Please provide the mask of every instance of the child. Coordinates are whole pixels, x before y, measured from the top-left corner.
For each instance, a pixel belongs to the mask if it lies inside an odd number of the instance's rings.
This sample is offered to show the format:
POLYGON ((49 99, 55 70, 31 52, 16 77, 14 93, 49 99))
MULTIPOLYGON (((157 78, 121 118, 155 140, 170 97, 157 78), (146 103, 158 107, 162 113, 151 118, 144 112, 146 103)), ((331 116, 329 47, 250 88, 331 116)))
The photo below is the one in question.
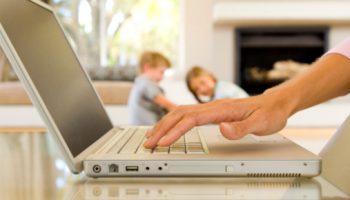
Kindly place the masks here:
POLYGON ((187 86, 190 91, 194 96, 199 103, 203 103, 214 100, 218 99, 229 98, 244 98, 249 96, 245 91, 233 83, 221 81, 217 81, 213 74, 202 68, 197 66, 191 68, 191 70, 187 73, 186 78, 186 82, 187 86))
POLYGON ((130 117, 130 121, 132 125, 154 125, 158 121, 165 115, 166 111, 169 111, 175 107, 175 105, 165 97, 163 91, 158 84, 163 78, 165 70, 169 68, 171 64, 168 59, 159 53, 155 52, 146 52, 142 54, 139 63, 139 76, 136 78, 128 100, 128 106, 130 117))

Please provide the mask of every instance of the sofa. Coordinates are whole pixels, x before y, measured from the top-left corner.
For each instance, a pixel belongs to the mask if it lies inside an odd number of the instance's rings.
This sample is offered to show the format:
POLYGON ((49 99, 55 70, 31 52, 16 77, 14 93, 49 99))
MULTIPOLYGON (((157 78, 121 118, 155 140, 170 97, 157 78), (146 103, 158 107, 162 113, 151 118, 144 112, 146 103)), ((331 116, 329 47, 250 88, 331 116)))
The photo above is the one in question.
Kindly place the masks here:
MULTIPOLYGON (((126 105, 127 103, 129 94, 133 84, 132 82, 124 81, 94 81, 93 84, 97 92, 105 105, 126 105)), ((31 102, 21 82, 6 82, 0 83, 0 105, 31 105, 31 102)))
MULTIPOLYGON (((45 127, 45 126, 37 111, 33 106, 23 86, 20 82, 4 82, 0 84, 0 127, 45 127)), ((123 81, 93 81, 93 84, 96 90, 104 104, 107 112, 111 120, 114 125, 129 125, 127 107, 128 97, 133 84, 133 82, 123 81)))

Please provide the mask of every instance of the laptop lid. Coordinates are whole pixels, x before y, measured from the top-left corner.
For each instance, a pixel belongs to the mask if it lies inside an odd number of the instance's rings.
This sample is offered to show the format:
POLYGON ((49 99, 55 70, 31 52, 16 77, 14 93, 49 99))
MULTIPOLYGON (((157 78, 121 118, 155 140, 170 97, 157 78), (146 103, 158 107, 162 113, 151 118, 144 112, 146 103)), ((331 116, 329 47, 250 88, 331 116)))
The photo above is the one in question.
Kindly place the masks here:
POLYGON ((322 150, 320 156, 322 159, 322 172, 321 176, 323 177, 343 191, 349 195, 350 195, 350 156, 347 154, 350 150, 350 114, 341 126, 322 150))
POLYGON ((81 158, 80 157, 84 151, 96 141, 106 134, 113 126, 101 102, 93 87, 89 78, 79 62, 64 33, 53 11, 47 5, 37 1, 21 0, 0 0, 0 43, 11 64, 22 82, 48 128, 58 142, 71 171, 76 173, 82 170, 81 158))

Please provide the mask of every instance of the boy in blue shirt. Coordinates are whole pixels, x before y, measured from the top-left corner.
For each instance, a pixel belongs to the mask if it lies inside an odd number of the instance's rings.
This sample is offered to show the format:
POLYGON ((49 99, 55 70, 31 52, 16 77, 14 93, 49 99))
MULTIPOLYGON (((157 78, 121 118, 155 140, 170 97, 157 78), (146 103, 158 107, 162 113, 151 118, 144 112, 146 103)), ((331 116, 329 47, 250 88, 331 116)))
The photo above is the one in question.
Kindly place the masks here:
POLYGON ((146 52, 142 54, 139 63, 139 76, 135 79, 134 84, 129 97, 128 104, 128 109, 130 117, 129 121, 133 125, 153 125, 161 119, 165 114, 176 106, 176 105, 166 98, 163 91, 158 84, 162 80, 164 76, 164 72, 171 66, 170 61, 166 57, 159 53, 155 52, 146 52))

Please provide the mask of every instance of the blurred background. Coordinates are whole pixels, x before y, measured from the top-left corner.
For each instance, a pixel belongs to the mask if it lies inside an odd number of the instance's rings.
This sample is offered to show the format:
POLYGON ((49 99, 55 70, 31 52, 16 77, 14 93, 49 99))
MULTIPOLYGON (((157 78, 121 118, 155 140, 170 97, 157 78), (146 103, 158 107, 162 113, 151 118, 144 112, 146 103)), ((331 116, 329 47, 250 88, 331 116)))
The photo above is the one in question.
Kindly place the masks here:
MULTIPOLYGON (((267 89, 304 72, 315 61, 327 51, 341 41, 350 36, 350 13, 347 9, 350 5, 350 1, 343 0, 220 0, 48 0, 43 1, 53 7, 80 62, 87 71, 106 106, 114 124, 128 124, 126 106, 130 89, 137 74, 137 62, 141 53, 147 50, 154 50, 162 53, 171 60, 172 66, 161 84, 168 98, 179 104, 191 104, 196 102, 187 90, 184 81, 184 76, 188 69, 194 65, 199 65, 213 72, 218 79, 233 82, 245 89, 251 95, 259 94, 267 89)), ((40 127, 44 126, 3 53, 0 49, 0 126, 9 127, 40 127)), ((290 119, 288 126, 299 127, 337 127, 347 115, 350 110, 350 97, 346 96, 314 107, 297 114, 290 119)))

